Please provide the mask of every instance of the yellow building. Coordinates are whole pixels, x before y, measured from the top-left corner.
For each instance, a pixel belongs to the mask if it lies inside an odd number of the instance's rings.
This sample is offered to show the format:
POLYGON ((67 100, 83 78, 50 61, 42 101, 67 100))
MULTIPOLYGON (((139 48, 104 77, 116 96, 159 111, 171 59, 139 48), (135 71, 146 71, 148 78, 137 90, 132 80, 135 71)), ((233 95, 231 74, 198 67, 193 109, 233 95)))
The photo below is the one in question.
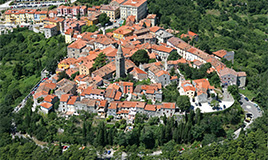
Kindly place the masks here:
POLYGON ((21 10, 7 10, 5 13, 5 22, 11 24, 9 23, 15 24, 28 23, 33 22, 34 18, 34 15, 36 11, 36 9, 23 9, 21 10))
POLYGON ((26 19, 28 23, 33 23, 34 21, 34 15, 36 11, 36 9, 29 9, 27 10, 26 8, 25 13, 26 19))
POLYGON ((48 11, 36 11, 34 17, 35 24, 36 23, 43 23, 43 20, 47 17, 48 11))
POLYGON ((53 17, 51 18, 47 17, 44 19, 43 20, 44 25, 56 25, 57 27, 57 31, 63 32, 63 28, 64 24, 63 21, 64 23, 64 18, 57 17, 53 17))
POLYGON ((116 29, 113 33, 113 37, 116 39, 121 39, 125 37, 130 36, 133 34, 134 28, 129 26, 121 26, 120 28, 116 29))
POLYGON ((65 33, 65 42, 68 44, 70 44, 72 41, 73 29, 67 29, 67 31, 65 33))
POLYGON ((102 14, 103 13, 106 13, 109 18, 110 16, 110 19, 114 20, 120 16, 120 7, 118 6, 106 5, 102 5, 100 10, 102 14))
POLYGON ((12 16, 12 12, 15 12, 15 10, 11 11, 13 10, 9 10, 5 11, 5 22, 9 24, 14 23, 15 23, 15 18, 16 17, 12 16))
POLYGON ((91 62, 85 62, 79 66, 79 74, 82 75, 89 75, 90 74, 93 67, 93 63, 91 62))

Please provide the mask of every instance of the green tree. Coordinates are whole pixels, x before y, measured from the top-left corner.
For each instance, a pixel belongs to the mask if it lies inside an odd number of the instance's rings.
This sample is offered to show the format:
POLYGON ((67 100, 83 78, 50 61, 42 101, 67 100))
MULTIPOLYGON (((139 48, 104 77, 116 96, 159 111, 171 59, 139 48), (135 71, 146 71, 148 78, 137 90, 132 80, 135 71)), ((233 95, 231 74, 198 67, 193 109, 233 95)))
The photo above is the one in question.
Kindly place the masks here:
POLYGON ((176 52, 178 51, 172 51, 169 55, 167 60, 169 61, 170 60, 177 60, 181 58, 183 58, 176 52))
POLYGON ((138 66, 139 66, 139 64, 149 63, 147 62, 149 62, 149 58, 148 53, 144 50, 139 50, 137 51, 132 55, 130 59, 138 66))
POLYGON ((179 107, 182 112, 187 111, 189 111, 190 107, 191 107, 190 100, 188 96, 182 95, 184 96, 179 96, 177 99, 176 103, 178 107, 179 107))
POLYGON ((95 60, 93 65, 93 69, 95 70, 100 68, 104 66, 105 64, 106 66, 106 56, 102 51, 95 60))
POLYGON ((104 25, 105 27, 105 23, 106 25, 109 21, 110 23, 110 18, 108 17, 106 13, 102 13, 99 17, 99 21, 103 27, 104 25))

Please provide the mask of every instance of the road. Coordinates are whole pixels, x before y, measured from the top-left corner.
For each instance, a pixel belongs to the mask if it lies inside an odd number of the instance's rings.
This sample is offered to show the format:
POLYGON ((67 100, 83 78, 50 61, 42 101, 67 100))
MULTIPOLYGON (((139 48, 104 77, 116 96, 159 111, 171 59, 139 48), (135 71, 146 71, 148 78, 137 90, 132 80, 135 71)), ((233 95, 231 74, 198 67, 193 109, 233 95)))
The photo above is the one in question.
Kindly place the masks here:
POLYGON ((245 96, 241 94, 240 95, 241 97, 240 102, 242 102, 241 106, 242 106, 243 109, 247 112, 252 114, 253 115, 253 119, 255 119, 262 116, 262 112, 260 108, 255 106, 256 104, 250 101, 245 100, 245 96))
POLYGON ((11 0, 9 1, 8 1, 5 3, 0 5, 0 11, 3 10, 4 10, 10 7, 9 4, 13 1, 11 0))

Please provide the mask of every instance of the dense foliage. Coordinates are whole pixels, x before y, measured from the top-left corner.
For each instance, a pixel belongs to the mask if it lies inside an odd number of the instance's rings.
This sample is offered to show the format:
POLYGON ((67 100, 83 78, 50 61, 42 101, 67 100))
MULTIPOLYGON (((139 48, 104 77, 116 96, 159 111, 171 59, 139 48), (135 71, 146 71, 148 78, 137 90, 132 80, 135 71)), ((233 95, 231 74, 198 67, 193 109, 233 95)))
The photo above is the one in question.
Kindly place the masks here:
POLYGON ((27 95, 32 87, 39 81, 40 77, 40 73, 43 68, 45 68, 51 72, 55 72, 55 69, 57 65, 57 61, 64 57, 66 54, 66 45, 63 36, 56 36, 46 40, 42 34, 37 34, 33 32, 23 28, 18 29, 14 29, 14 32, 9 34, 0 36, 0 58, 1 62, 0 69, 0 89, 0 102, 9 105, 18 104, 22 99, 22 95, 27 95))
POLYGON ((148 53, 144 50, 139 50, 137 51, 132 55, 130 59, 138 66, 140 65, 138 64, 144 64, 149 62, 149 58, 148 53))

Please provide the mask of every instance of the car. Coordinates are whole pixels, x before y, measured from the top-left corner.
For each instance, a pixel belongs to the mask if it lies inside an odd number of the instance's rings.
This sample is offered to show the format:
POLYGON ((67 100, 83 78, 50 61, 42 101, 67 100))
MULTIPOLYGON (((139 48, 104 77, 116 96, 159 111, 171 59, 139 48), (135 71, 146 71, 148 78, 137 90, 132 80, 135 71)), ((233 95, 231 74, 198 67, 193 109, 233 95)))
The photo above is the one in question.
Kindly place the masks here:
POLYGON ((243 98, 247 101, 249 101, 249 99, 247 97, 243 98))
POLYGON ((109 150, 106 152, 109 154, 111 154, 111 151, 109 150))
POLYGON ((203 105, 199 102, 198 105, 201 106, 203 105))
POLYGON ((220 99, 216 100, 221 103, 221 100, 220 99))
POLYGON ((252 119, 253 117, 254 116, 250 113, 247 113, 246 116, 245 121, 249 123, 252 119))
POLYGON ((226 109, 226 107, 227 106, 223 105, 223 108, 226 109))
POLYGON ((195 103, 196 106, 199 106, 197 105, 199 104, 195 103))

